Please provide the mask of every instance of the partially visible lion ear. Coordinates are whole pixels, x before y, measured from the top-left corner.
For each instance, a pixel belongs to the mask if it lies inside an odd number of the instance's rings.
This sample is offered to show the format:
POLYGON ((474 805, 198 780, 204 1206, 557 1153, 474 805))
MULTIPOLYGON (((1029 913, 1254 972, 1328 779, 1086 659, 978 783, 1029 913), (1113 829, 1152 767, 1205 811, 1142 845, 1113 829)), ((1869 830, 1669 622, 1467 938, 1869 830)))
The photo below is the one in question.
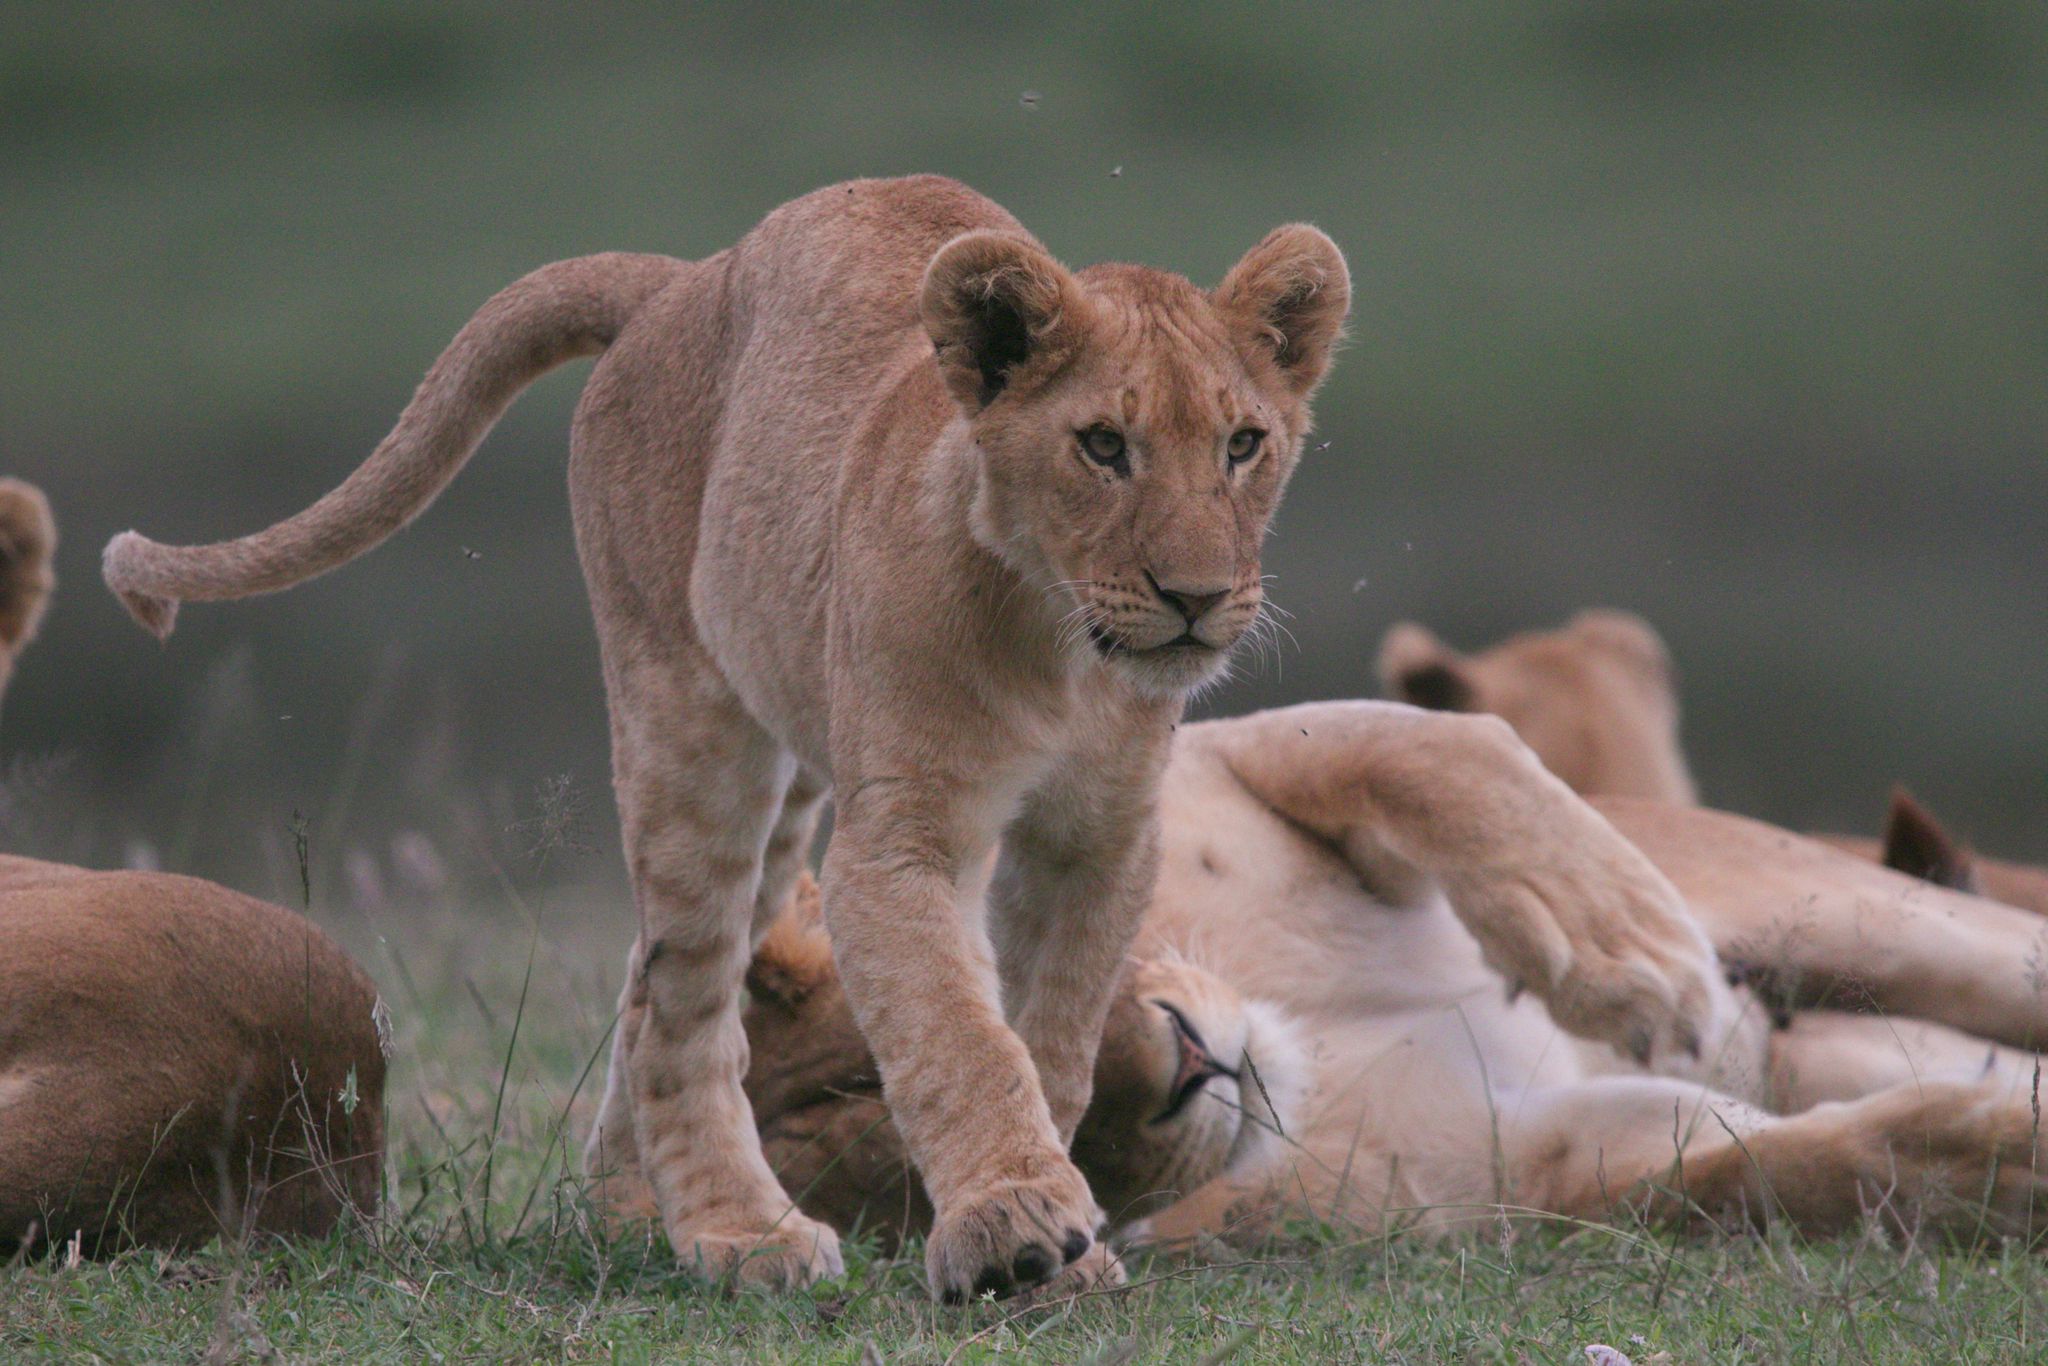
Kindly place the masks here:
POLYGON ((55 582, 50 566, 58 537, 47 499, 36 486, 15 478, 0 478, 0 650, 16 652, 32 640, 55 582))
POLYGON ((1476 692, 1470 679, 1465 658, 1419 624, 1404 621, 1391 628, 1383 640, 1378 657, 1378 670, 1384 695, 1433 711, 1469 711, 1475 708, 1476 692))
POLYGON ((955 238, 939 250, 926 269, 920 297, 920 313, 948 387, 963 410, 971 415, 980 412, 1031 370, 1058 366, 1074 345, 1086 304, 1077 280, 1034 241, 1012 232, 976 231, 955 238))
POLYGON ((821 892, 812 874, 804 872, 793 889, 790 897, 755 952, 744 979, 748 990, 758 1000, 772 1001, 792 1010, 803 1003, 811 994, 833 979, 835 971, 830 942, 823 925, 821 892))
POLYGON ((1594 608, 1580 611, 1571 618, 1566 629, 1586 641, 1602 645, 1675 678, 1675 672, 1667 645, 1660 634, 1643 618, 1631 612, 1609 608, 1594 608))
POLYGON ((1887 867, 1936 885, 1974 894, 1980 891, 1974 860, 1968 850, 1948 832, 1930 810, 1899 786, 1892 793, 1882 839, 1882 863, 1887 867))
POLYGON ((1290 224, 1273 230, 1232 268, 1213 295, 1217 306, 1249 330, 1252 341, 1268 355, 1293 393, 1306 397, 1326 374, 1350 307, 1351 290, 1348 267, 1336 244, 1320 230, 1305 224, 1290 224))

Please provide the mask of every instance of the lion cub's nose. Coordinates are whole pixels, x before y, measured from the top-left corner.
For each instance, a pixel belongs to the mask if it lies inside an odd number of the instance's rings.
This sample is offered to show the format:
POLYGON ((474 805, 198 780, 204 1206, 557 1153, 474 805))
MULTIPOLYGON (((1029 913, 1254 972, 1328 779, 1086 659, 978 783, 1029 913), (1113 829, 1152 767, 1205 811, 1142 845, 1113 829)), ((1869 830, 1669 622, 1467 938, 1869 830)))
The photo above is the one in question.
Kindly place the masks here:
POLYGON ((1217 590, 1201 587, 1163 584, 1148 572, 1147 579, 1159 597, 1181 614, 1190 629, 1212 608, 1228 596, 1228 588, 1217 590))

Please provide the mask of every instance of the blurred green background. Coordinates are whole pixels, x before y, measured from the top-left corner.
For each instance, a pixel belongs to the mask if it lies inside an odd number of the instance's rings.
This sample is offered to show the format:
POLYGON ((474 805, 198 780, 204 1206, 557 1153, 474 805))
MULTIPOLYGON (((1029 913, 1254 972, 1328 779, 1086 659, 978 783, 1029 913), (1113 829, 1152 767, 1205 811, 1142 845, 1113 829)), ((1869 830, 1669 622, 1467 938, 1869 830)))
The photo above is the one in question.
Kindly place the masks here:
POLYGON ((1319 403, 1324 449, 1304 463, 1268 554, 1300 649, 1203 704, 1210 712, 1373 691, 1372 650, 1388 623, 1415 616, 1466 647, 1600 603, 1638 609, 1665 631, 1683 671, 1689 744, 1708 801, 1799 826, 1873 829, 1890 782, 1903 778, 1989 849, 2048 858, 2048 6, 2037 4, 1466 3, 872 8, 839 5, 13 4, 0 9, 0 467, 44 484, 65 529, 55 614, 6 702, 8 847, 100 861, 157 861, 296 900, 294 811, 323 889, 362 900, 501 864, 551 818, 593 849, 579 875, 618 886, 603 701, 563 495, 567 421, 585 366, 537 385, 426 519, 364 562, 282 598, 188 609, 167 651, 132 627, 96 580, 100 544, 126 526, 181 541, 248 532, 311 501, 371 450, 437 351, 488 294, 543 261, 607 248, 707 255, 789 196, 849 176, 939 170, 995 196, 1069 262, 1138 258, 1209 283, 1276 221, 1313 219, 1348 249, 1356 276, 1355 336, 1319 403))

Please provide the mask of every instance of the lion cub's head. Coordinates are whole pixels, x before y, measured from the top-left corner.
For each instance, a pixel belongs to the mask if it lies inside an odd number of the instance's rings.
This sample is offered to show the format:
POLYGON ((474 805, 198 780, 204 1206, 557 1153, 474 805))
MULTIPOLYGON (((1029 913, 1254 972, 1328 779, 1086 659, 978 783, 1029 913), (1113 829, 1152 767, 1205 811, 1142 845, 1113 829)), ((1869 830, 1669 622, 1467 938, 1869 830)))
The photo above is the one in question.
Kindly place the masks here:
MULTIPOLYGON (((1247 1171, 1277 1152, 1301 1105, 1307 1070, 1292 1028, 1277 1011, 1242 998, 1218 978, 1184 963, 1130 959, 1119 978, 1098 1059, 1093 1100, 1074 1140, 1073 1155, 1114 1226, 1144 1217, 1227 1171, 1247 1171)), ((807 1212, 844 1230, 860 1227, 893 1240, 927 1229, 932 1214, 880 1099, 879 1078, 840 988, 820 919, 815 885, 807 877, 756 953, 748 974, 751 1002, 744 1014, 751 1056, 746 1087, 771 1165, 807 1212)))
POLYGON ((1640 618, 1615 610, 1582 611, 1560 630, 1523 633, 1476 655, 1461 655, 1418 624, 1403 623, 1391 629, 1380 646, 1379 673, 1386 695, 1431 709, 1492 713, 1506 720, 1552 772, 1581 794, 1642 797, 1692 805, 1697 795, 1679 740, 1679 710, 1674 669, 1661 637, 1640 618))
POLYGON ((1219 674, 1227 652, 1258 618, 1262 602, 1260 544, 1309 429, 1308 398, 1327 368, 1349 304, 1348 268, 1333 242, 1310 226, 1275 229, 1209 293, 1172 274, 1121 264, 1070 272, 1023 234, 969 232, 940 249, 926 272, 920 306, 945 382, 968 421, 977 468, 972 529, 978 541, 1038 591, 1019 595, 1064 652, 1099 655, 1148 693, 1176 694, 1219 674))

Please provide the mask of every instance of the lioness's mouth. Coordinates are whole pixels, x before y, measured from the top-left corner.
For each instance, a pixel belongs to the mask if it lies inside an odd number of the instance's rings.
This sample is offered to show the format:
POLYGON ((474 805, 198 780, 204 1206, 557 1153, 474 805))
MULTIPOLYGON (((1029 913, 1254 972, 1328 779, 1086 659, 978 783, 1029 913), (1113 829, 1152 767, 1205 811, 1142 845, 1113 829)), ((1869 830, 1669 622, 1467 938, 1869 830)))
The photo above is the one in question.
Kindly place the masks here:
POLYGON ((1213 1056, 1201 1035, 1183 1013, 1168 1001, 1154 1000, 1168 1016, 1174 1031, 1179 1054, 1176 1077, 1169 1091, 1168 1106, 1151 1123, 1165 1123, 1180 1114, 1212 1077, 1223 1076, 1238 1080, 1239 1072, 1225 1066, 1213 1056))

